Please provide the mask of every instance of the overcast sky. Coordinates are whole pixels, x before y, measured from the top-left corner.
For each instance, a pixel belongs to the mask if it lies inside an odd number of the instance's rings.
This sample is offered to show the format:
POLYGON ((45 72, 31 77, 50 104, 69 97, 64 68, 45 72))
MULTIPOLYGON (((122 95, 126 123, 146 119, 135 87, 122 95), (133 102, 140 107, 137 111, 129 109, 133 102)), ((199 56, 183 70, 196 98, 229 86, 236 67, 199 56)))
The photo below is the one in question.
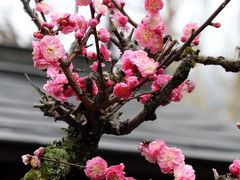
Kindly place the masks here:
MULTIPOLYGON (((213 55, 221 53, 222 54, 233 54, 235 46, 239 45, 240 41, 239 35, 240 29, 240 0, 232 0, 228 6, 224 10, 215 20, 221 22, 222 26, 220 29, 209 28, 202 33, 201 42, 201 50, 205 53, 213 55), (231 44, 232 48, 229 48, 229 44, 231 44)), ((216 8, 222 0, 173 0, 176 5, 176 15, 173 22, 174 28, 177 35, 181 36, 181 31, 184 25, 188 22, 195 22, 202 23, 216 8)), ((19 43, 24 46, 31 38, 31 34, 36 28, 31 22, 29 17, 24 13, 20 0, 10 0, 6 1, 2 0, 0 2, 0 25, 2 25, 6 19, 12 24, 19 38, 19 43)), ((143 9, 143 0, 127 0, 127 9, 130 15, 133 16, 133 19, 139 22, 145 13, 143 9), (141 3, 136 3, 138 1, 141 3)), ((74 12, 74 0, 45 0, 53 6, 53 11, 59 11, 63 12, 67 10, 69 12, 74 12)), ((87 14, 87 11, 82 8, 80 11, 83 14, 87 14)), ((162 12, 163 16, 164 16, 165 12, 162 12)))

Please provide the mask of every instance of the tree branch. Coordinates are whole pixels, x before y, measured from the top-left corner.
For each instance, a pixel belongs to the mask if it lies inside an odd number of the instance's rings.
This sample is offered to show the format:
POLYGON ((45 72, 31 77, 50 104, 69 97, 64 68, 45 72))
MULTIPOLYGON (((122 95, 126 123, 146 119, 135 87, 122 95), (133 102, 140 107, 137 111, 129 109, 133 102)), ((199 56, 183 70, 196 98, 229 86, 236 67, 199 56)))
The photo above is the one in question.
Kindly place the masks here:
POLYGON ((205 65, 218 65, 224 68, 226 72, 239 72, 240 70, 240 59, 234 59, 226 58, 221 56, 219 57, 203 56, 199 56, 194 59, 194 60, 197 64, 198 63, 205 65))
POLYGON ((87 95, 83 93, 81 88, 77 85, 76 81, 75 81, 71 71, 69 69, 68 65, 65 61, 60 59, 60 66, 64 73, 68 81, 68 85, 69 84, 76 94, 81 100, 86 108, 92 108, 93 106, 93 102, 87 95))

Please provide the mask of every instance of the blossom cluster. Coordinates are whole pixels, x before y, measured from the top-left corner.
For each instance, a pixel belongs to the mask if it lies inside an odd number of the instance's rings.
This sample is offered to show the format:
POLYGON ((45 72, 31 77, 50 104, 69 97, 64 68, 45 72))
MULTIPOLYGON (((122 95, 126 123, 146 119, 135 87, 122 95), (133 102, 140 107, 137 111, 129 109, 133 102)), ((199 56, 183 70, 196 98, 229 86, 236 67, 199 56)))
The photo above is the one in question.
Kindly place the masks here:
MULTIPOLYGON (((43 28, 33 34, 36 39, 32 44, 33 50, 33 62, 35 67, 46 71, 49 79, 43 87, 46 93, 61 102, 65 102, 71 97, 77 95, 69 84, 68 79, 60 67, 61 61, 65 61, 70 64, 68 65, 74 79, 83 92, 90 96, 95 96, 98 92, 98 83, 96 78, 92 78, 92 87, 91 92, 87 92, 85 79, 89 77, 81 77, 75 72, 73 72, 73 64, 69 62, 63 45, 58 38, 59 31, 64 35, 73 34, 80 45, 89 29, 98 27, 99 19, 95 18, 85 19, 85 17, 76 13, 61 13, 51 14, 51 9, 49 5, 44 2, 40 2, 36 4, 36 10, 50 16, 51 22, 44 21, 40 23, 43 28), (48 29, 48 34, 42 31, 48 29)), ((159 67, 159 62, 149 56, 148 52, 142 49, 147 49, 154 54, 160 52, 163 46, 163 38, 165 30, 165 25, 160 15, 160 11, 164 5, 163 0, 145 0, 144 6, 147 14, 137 26, 134 35, 139 46, 139 50, 125 50, 122 55, 121 60, 121 69, 124 74, 123 79, 119 82, 113 79, 108 76, 104 76, 105 85, 108 89, 109 93, 120 99, 126 100, 132 96, 134 92, 145 79, 151 82, 151 88, 153 92, 159 91, 172 77, 171 75, 165 75, 163 69, 159 67)), ((96 33, 99 43, 99 51, 88 50, 83 43, 79 51, 79 55, 85 56, 90 62, 90 69, 95 73, 99 71, 99 68, 104 68, 106 62, 112 61, 111 52, 106 45, 109 41, 112 33, 104 28, 97 28, 96 33)), ((110 0, 76 0, 77 6, 86 6, 91 5, 96 13, 100 15, 105 16, 110 9, 113 13, 111 19, 115 27, 125 31, 128 31, 128 17, 120 12, 116 5, 123 8, 126 3, 122 0, 118 0, 114 3, 110 0)), ((191 92, 195 85, 193 81, 186 81, 173 90, 169 98, 169 102, 174 101, 181 101, 184 91, 191 92)), ((139 101, 144 104, 150 101, 153 93, 145 93, 139 96, 139 101)), ((192 31, 198 28, 193 24, 184 29, 184 37, 188 37, 192 31)), ((81 100, 78 96, 76 99, 81 100)))
POLYGON ((167 146, 163 140, 159 139, 158 139, 151 142, 142 142, 139 146, 139 150, 141 153, 141 155, 145 157, 148 162, 153 163, 157 163, 164 174, 174 174, 175 180, 195 180, 195 172, 191 166, 184 163, 185 158, 181 150, 175 147, 171 147, 167 146))
MULTIPOLYGON (((134 51, 130 50, 126 50, 122 56, 122 70, 125 75, 125 82, 117 83, 114 87, 113 92, 114 96, 125 99, 128 99, 132 94, 135 89, 145 78, 149 78, 151 82, 151 88, 153 92, 159 91, 168 81, 172 79, 171 75, 164 74, 164 69, 158 69, 159 63, 148 57, 148 55, 145 51, 141 50, 134 51), (135 75, 138 74, 138 76, 135 75)), ((185 81, 178 86, 178 87, 173 90, 169 98, 169 102, 172 101, 179 101, 182 99, 184 91, 191 93, 195 87, 195 81, 185 81)), ((152 94, 145 94, 140 97, 140 102, 144 104, 148 102, 152 96, 152 94)))
POLYGON ((38 149, 34 151, 33 155, 27 154, 23 155, 22 158, 22 162, 26 165, 30 164, 33 168, 39 168, 41 165, 40 157, 41 159, 41 157, 44 153, 45 149, 42 147, 38 148, 38 149))
POLYGON ((162 49, 163 45, 163 37, 165 30, 165 26, 159 12, 163 7, 164 4, 162 0, 146 0, 144 5, 145 9, 147 12, 146 16, 143 18, 141 22, 136 29, 135 34, 135 38, 139 45, 144 48, 148 49, 152 53, 154 54, 158 52, 162 49))
POLYGON ((90 178, 92 180, 104 180, 102 179, 111 180, 134 180, 134 178, 130 177, 126 177, 125 174, 124 169, 125 167, 123 163, 121 163, 118 165, 113 165, 108 167, 108 165, 106 161, 102 158, 98 156, 91 159, 86 162, 86 166, 84 170, 86 176, 90 178))

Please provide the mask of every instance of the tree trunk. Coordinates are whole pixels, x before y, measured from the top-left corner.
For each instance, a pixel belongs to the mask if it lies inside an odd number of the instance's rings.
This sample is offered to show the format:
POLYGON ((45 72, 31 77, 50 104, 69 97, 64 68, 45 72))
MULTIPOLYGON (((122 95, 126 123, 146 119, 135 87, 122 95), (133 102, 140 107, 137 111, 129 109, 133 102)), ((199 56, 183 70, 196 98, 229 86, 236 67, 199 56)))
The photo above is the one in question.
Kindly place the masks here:
POLYGON ((56 180, 67 179, 71 180, 84 178, 83 170, 73 166, 63 163, 59 162, 68 162, 84 166, 87 160, 93 157, 98 149, 98 145, 101 135, 88 133, 81 131, 77 128, 70 127, 66 128, 67 136, 61 140, 53 142, 53 144, 45 148, 45 152, 43 158, 51 159, 58 162, 56 162, 45 160, 41 160, 41 168, 32 168, 30 171, 26 173, 22 180, 56 180))

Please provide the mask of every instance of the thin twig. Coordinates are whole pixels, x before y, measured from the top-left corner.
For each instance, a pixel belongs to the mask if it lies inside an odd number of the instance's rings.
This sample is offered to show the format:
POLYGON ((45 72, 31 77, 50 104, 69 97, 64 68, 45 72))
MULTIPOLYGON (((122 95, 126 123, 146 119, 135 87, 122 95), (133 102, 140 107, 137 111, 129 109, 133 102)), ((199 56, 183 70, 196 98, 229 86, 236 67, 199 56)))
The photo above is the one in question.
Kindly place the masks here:
POLYGON ((40 30, 44 31, 45 34, 49 34, 51 32, 46 28, 44 26, 44 29, 41 25, 41 21, 38 15, 35 11, 35 10, 32 9, 29 4, 29 0, 28 2, 25 0, 20 0, 22 3, 26 12, 31 18, 32 20, 38 28, 40 30))
POLYGON ((46 18, 44 14, 45 13, 40 12, 42 13, 40 13, 45 23, 46 22, 47 22, 46 18))
MULTIPOLYGON (((101 90, 104 90, 105 88, 105 83, 103 75, 102 65, 102 61, 103 63, 101 52, 100 54, 99 42, 97 34, 97 30, 96 27, 93 27, 93 32, 95 43, 96 50, 98 59, 98 66, 97 70, 99 74, 100 80, 100 86, 101 90)), ((93 19, 95 18, 94 13, 95 13, 94 9, 92 5, 90 5, 91 17, 93 19)))
POLYGON ((195 37, 197 37, 207 26, 211 25, 211 24, 213 20, 226 6, 231 0, 225 0, 214 12, 198 29, 191 34, 191 35, 178 51, 177 51, 175 55, 170 58, 167 62, 167 64, 165 64, 166 67, 170 65, 173 61, 179 60, 179 57, 186 48, 190 46, 195 37))
POLYGON ((175 41, 172 41, 168 47, 163 51, 157 59, 158 62, 165 63, 163 62, 162 61, 162 60, 165 56, 166 58, 166 55, 170 53, 174 46, 178 43, 177 40, 173 40, 175 41))
POLYGON ((24 73, 25 76, 33 88, 38 92, 42 99, 47 100, 48 100, 48 99, 45 93, 31 81, 30 77, 26 74, 28 73, 24 73))
POLYGON ((80 169, 84 169, 85 167, 86 166, 78 165, 73 163, 62 161, 52 159, 44 157, 41 157, 42 160, 44 160, 58 163, 63 164, 64 164, 76 167, 80 169))

